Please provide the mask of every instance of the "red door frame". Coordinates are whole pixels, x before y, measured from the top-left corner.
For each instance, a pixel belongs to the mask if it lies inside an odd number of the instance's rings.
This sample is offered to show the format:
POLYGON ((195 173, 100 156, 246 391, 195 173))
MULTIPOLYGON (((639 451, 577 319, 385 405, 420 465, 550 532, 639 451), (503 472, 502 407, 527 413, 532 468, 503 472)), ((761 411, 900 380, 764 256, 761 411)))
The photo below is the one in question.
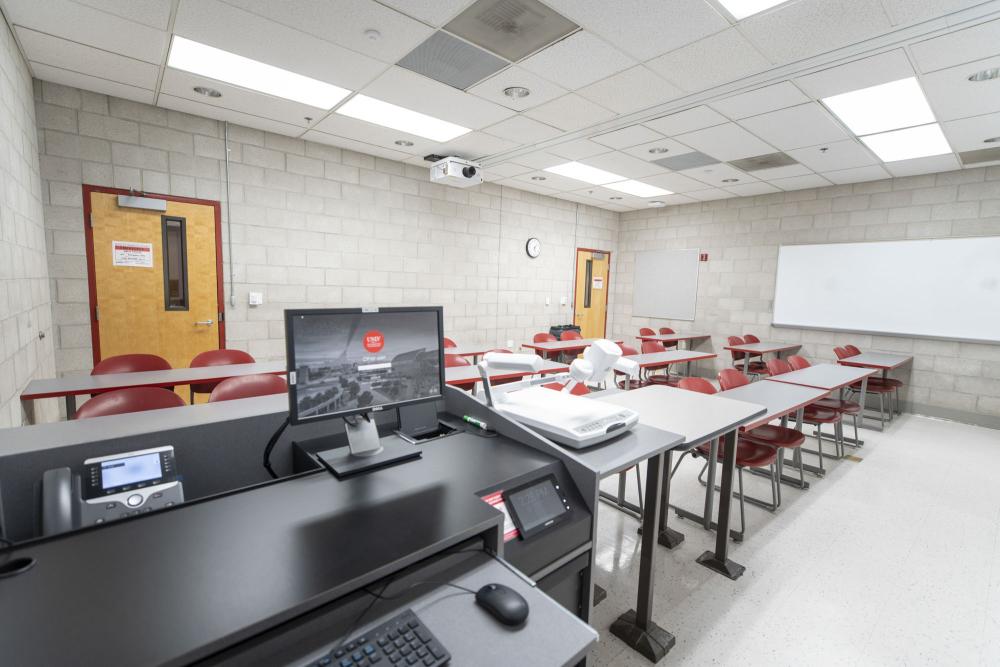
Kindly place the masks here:
POLYGON ((210 206, 214 208, 216 249, 217 293, 219 320, 219 349, 225 349, 225 312, 224 281, 222 259, 221 202, 209 200, 158 194, 143 193, 122 189, 83 184, 83 221, 85 237, 89 302, 89 315, 91 327, 93 361, 95 365, 101 360, 99 328, 97 317, 97 300, 93 232, 90 224, 91 210, 91 193, 99 193, 121 195, 135 195, 153 199, 161 199, 165 201, 210 206))
POLYGON ((611 265, 611 251, 589 248, 585 248, 577 247, 574 256, 574 281, 573 304, 573 310, 574 318, 573 323, 575 326, 576 306, 576 300, 578 280, 578 268, 579 264, 578 260, 580 252, 596 252, 608 255, 608 265, 609 269, 607 283, 605 286, 605 314, 604 335, 606 337, 608 320, 608 307, 610 291, 611 265))

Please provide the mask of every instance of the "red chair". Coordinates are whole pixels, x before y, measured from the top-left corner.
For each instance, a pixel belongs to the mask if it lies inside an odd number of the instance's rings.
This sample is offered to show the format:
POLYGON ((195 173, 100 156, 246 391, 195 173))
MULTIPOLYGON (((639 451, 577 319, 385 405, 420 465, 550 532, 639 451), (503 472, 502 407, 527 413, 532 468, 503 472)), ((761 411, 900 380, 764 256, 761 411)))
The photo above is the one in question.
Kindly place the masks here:
MULTIPOLYGON (((676 333, 672 328, 668 327, 662 327, 658 330, 660 335, 670 335, 676 333)), ((678 347, 678 342, 674 341, 669 343, 664 343, 665 348, 674 348, 678 347)))
MULTIPOLYGON (((816 401, 811 405, 834 410, 843 415, 849 415, 853 418, 855 441, 858 442, 858 416, 861 412, 861 406, 856 402, 829 397, 816 401)), ((790 355, 787 360, 794 370, 799 370, 807 368, 811 365, 807 359, 799 355, 790 355)))
MULTIPOLYGON (((889 401, 890 419, 893 411, 892 402, 892 397, 895 393, 898 407, 898 387, 903 384, 897 380, 884 379, 879 377, 868 377, 866 391, 879 396, 880 425, 883 429, 886 421, 885 408, 886 397, 889 401)), ((855 346, 848 346, 858 352, 852 352, 846 347, 834 347, 835 354, 839 360, 855 356, 861 353, 855 346)), ((859 381, 850 385, 849 389, 852 393, 859 394, 863 382, 859 381)))
POLYGON ((454 348, 458 347, 456 343, 451 339, 447 337, 443 337, 443 348, 454 348))
MULTIPOLYGON (((817 440, 818 446, 819 467, 823 469, 823 441, 822 424, 833 424, 835 447, 838 457, 843 457, 842 413, 830 408, 822 407, 814 403, 806 406, 803 411, 803 424, 815 426, 816 430, 814 434, 817 440)), ((766 362, 769 373, 772 377, 794 371, 791 365, 787 360, 774 358, 766 362)))
POLYGON ((512 354, 512 351, 508 349, 504 348, 496 348, 494 349, 489 350, 483 354, 494 353, 512 354))
POLYGON ((74 419, 85 419, 97 417, 185 406, 184 400, 171 390, 157 387, 134 387, 104 392, 90 399, 76 412, 74 419))
POLYGON ((564 330, 560 336, 560 340, 564 341, 573 340, 582 340, 582 335, 578 332, 571 330, 564 330))
MULTIPOLYGON (((622 389, 626 388, 625 382, 627 378, 626 374, 619 371, 614 371, 614 376, 618 387, 622 389)), ((620 347, 623 356, 629 356, 638 354, 638 351, 634 347, 622 344, 620 347)), ((636 379, 629 379, 628 389, 632 389, 639 388, 646 385, 640 377, 636 379)))
MULTIPOLYGON (((139 372, 163 370, 170 370, 172 367, 167 360, 152 354, 125 354, 105 358, 96 364, 90 374, 95 375, 139 372)), ((95 396, 102 392, 95 392, 90 395, 95 396)), ((174 387, 163 387, 171 391, 174 387)))
MULTIPOLYGON (((655 369, 647 374, 643 379, 647 385, 652 384, 671 386, 678 386, 679 377, 670 375, 668 366, 664 374, 657 374, 655 369)), ((642 341, 641 350, 643 354, 650 354, 663 352, 667 351, 663 344, 658 341, 642 341)))
POLYGON ((642 327, 639 331, 639 336, 650 336, 655 335, 655 331, 651 328, 647 327, 642 327))
MULTIPOLYGON (((893 387, 897 414, 901 414, 901 410, 899 398, 899 389, 905 384, 897 379, 885 377, 879 377, 877 378, 869 378, 869 385, 873 380, 882 384, 886 384, 893 387)), ((848 344, 843 347, 852 356, 861 354, 861 350, 855 346, 848 344)), ((890 404, 890 419, 892 412, 892 407, 890 404)))
POLYGON ((268 395, 287 393, 287 383, 283 377, 273 374, 256 374, 251 375, 232 377, 220 382, 211 393, 209 399, 209 403, 268 395))
MULTIPOLYGON (((558 339, 553 335, 549 333, 538 333, 533 336, 533 342, 537 343, 542 342, 557 342, 558 339)), ((550 360, 558 360, 560 356, 560 352, 545 352, 539 351, 538 354, 544 358, 550 360)))
MULTIPOLYGON (((255 358, 245 351, 230 349, 221 349, 217 350, 211 350, 198 354, 188 365, 192 368, 225 365, 255 363, 255 358)), ((210 394, 222 380, 195 384, 190 385, 190 403, 194 405, 196 393, 210 394)))
MULTIPOLYGON (((749 375, 757 376, 768 375, 767 366, 761 361, 753 361, 751 360, 747 369, 749 375)), ((733 366, 742 371, 744 368, 744 361, 747 355, 743 352, 735 351, 730 351, 732 358, 733 366)), ((747 342, 743 338, 736 336, 728 336, 727 340, 728 346, 734 346, 743 345, 747 342)))
POLYGON ((446 368, 455 367, 470 366, 471 362, 467 359, 459 355, 445 354, 444 356, 446 368))
POLYGON ((844 346, 844 349, 848 352, 853 356, 861 354, 861 350, 855 346, 849 344, 844 346))
MULTIPOLYGON (((589 394, 591 389, 582 383, 578 383, 570 390, 570 394, 580 396, 589 394)), ((541 385, 543 387, 558 391, 561 391, 565 385, 565 383, 554 382, 541 385)))

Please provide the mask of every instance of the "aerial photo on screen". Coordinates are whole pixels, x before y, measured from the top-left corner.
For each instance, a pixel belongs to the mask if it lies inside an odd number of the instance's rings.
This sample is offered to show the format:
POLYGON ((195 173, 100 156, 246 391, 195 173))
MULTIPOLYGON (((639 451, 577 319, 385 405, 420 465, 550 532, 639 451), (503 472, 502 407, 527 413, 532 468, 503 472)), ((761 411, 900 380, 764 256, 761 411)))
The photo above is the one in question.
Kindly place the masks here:
POLYGON ((440 395, 439 336, 436 311, 421 312, 322 314, 296 316, 293 326, 293 343, 296 368, 296 402, 299 420, 373 407, 411 401, 440 395))

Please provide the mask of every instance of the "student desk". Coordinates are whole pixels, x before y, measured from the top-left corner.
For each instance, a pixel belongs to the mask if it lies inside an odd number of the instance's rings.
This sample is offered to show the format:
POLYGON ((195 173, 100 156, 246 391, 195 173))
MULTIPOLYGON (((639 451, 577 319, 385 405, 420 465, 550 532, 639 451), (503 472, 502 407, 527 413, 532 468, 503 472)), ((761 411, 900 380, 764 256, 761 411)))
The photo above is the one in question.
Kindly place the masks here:
POLYGON ((624 358, 634 361, 639 365, 640 369, 653 369, 664 368, 677 363, 687 363, 686 373, 690 374, 690 364, 695 361, 709 359, 717 357, 714 353, 698 352, 687 350, 671 350, 662 352, 646 353, 625 356, 624 358))
POLYGON ((494 347, 481 346, 465 346, 446 348, 442 349, 445 355, 452 355, 466 357, 472 357, 473 363, 477 363, 479 356, 498 348, 494 347))
MULTIPOLYGON (((445 383, 464 389, 472 389, 481 379, 478 365, 451 367, 445 369, 445 383)), ((534 371, 504 370, 489 369, 488 375, 491 383, 506 380, 516 380, 535 373, 534 371)), ((569 367, 565 364, 544 359, 542 367, 538 374, 545 375, 566 372, 569 367)))
POLYGON ((260 374, 285 374, 287 364, 282 360, 241 364, 224 365, 112 374, 69 376, 58 378, 33 380, 26 387, 20 397, 28 425, 35 422, 34 399, 64 397, 66 406, 67 418, 72 419, 76 411, 76 396, 128 388, 141 387, 168 387, 220 381, 233 377, 260 374))
POLYGON ((693 347, 693 341, 711 337, 707 334, 676 334, 666 334, 640 335, 636 338, 641 341, 656 341, 665 344, 671 344, 675 343, 679 344, 685 342, 688 349, 693 347))
MULTIPOLYGON (((572 354, 579 354, 593 343, 603 339, 595 338, 586 338, 584 339, 523 343, 522 347, 534 350, 541 353, 550 352, 554 352, 572 354)), ((620 339, 613 340, 616 344, 621 345, 623 341, 620 339)))
POLYGON ((760 342, 758 343, 750 343, 738 345, 725 346, 723 349, 734 352, 744 352, 744 373, 748 373, 751 355, 758 355, 762 357, 765 354, 774 353, 778 359, 781 357, 781 353, 787 351, 795 350, 801 347, 801 344, 792 344, 769 342, 760 342))
MULTIPOLYGON (((838 363, 845 366, 850 366, 875 369, 881 371, 881 375, 882 379, 887 379, 889 370, 894 370, 901 366, 912 362, 913 356, 888 353, 870 352, 857 355, 839 360, 838 363)), ((897 411, 900 411, 898 401, 897 396, 897 411)), ((880 430, 885 427, 880 424, 880 430)), ((892 414, 890 409, 890 419, 892 414)))

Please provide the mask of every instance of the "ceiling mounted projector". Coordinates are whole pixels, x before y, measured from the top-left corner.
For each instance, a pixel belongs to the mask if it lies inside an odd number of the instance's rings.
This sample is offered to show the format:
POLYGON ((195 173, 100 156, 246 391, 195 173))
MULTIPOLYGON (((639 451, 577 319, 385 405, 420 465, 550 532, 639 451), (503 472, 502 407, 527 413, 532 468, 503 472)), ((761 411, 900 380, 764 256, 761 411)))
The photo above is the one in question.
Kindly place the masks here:
POLYGON ((481 184, 483 180, 481 169, 475 162, 456 157, 446 157, 439 160, 432 165, 430 171, 430 178, 431 182, 460 187, 469 187, 481 184))

